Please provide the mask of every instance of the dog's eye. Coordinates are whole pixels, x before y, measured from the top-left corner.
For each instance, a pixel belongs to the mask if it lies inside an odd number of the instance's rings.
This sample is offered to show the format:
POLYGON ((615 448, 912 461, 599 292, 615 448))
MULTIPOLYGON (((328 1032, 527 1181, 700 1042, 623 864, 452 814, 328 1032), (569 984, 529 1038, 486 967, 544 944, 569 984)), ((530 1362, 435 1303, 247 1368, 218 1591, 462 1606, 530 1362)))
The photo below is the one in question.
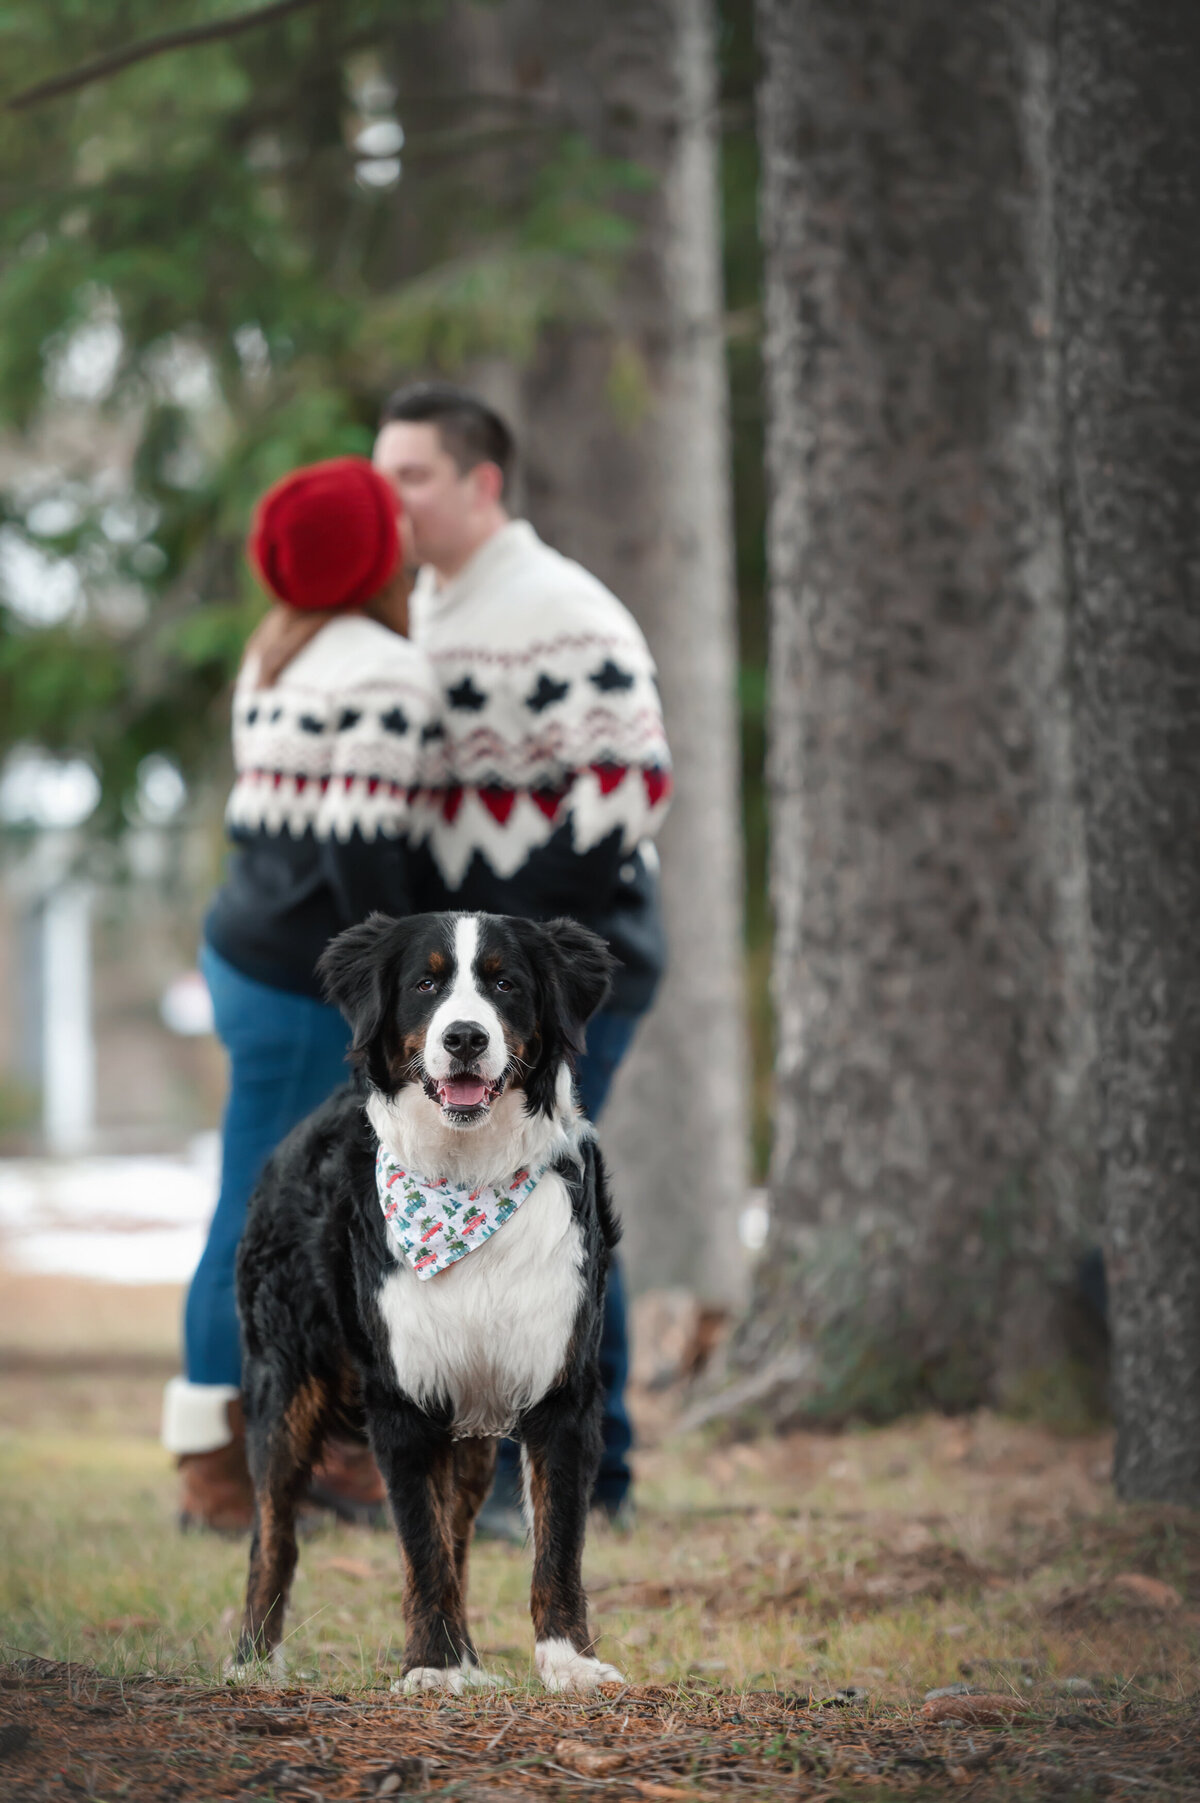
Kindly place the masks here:
POLYGON ((420 980, 416 985, 417 990, 423 992, 433 992, 436 988, 436 984, 433 978, 427 977, 420 980))
POLYGON ((498 991, 503 992, 509 992, 514 989, 514 985, 511 980, 501 977, 496 980, 495 986, 498 991))

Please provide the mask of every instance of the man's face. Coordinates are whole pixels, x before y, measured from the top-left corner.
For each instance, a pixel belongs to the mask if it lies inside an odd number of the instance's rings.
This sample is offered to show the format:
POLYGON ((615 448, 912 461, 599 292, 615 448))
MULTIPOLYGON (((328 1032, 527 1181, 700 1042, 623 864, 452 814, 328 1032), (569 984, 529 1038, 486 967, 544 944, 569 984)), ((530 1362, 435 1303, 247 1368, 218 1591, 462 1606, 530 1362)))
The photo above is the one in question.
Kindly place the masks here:
POLYGON ((486 482, 480 480, 484 465, 463 474, 443 444, 437 427, 433 423, 396 421, 382 426, 373 450, 373 464, 394 488, 404 508, 403 537, 406 559, 419 564, 428 563, 439 569, 454 570, 476 546, 480 518, 489 504, 486 482))

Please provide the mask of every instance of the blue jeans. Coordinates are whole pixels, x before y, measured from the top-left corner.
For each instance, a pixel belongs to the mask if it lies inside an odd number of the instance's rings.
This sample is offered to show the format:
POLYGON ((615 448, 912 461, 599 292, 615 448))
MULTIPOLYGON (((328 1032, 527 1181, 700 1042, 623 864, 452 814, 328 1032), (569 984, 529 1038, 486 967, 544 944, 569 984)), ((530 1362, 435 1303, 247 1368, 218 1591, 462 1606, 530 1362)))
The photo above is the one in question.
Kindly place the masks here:
POLYGON ((236 1255, 250 1195, 269 1155, 286 1134, 348 1078, 346 1056, 351 1031, 338 1010, 305 996, 264 985, 240 973, 206 945, 199 960, 212 997, 216 1030, 230 1058, 230 1090, 224 1118, 220 1191, 206 1244, 187 1296, 184 1329, 186 1374, 191 1383, 240 1385, 240 1344, 234 1292, 236 1255))

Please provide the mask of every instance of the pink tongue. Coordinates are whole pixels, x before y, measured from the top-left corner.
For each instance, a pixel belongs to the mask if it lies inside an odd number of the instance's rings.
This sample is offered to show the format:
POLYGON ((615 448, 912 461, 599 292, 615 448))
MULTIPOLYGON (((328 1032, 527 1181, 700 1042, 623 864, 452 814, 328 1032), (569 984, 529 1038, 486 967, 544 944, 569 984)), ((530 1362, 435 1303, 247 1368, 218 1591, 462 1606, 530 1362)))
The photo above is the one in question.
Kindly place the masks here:
POLYGON ((439 1098, 443 1107, 472 1107, 480 1105, 483 1101, 487 1092, 487 1085, 483 1080, 475 1078, 448 1079, 439 1084, 439 1098))

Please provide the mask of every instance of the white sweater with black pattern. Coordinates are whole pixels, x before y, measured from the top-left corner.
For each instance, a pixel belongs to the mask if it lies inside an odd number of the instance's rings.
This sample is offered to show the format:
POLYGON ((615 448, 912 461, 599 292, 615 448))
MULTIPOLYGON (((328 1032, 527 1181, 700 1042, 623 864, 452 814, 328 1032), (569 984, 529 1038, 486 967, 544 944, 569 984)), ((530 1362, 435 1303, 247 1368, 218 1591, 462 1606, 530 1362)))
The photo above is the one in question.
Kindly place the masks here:
POLYGON ((257 668, 249 663, 238 680, 233 703, 234 784, 225 815, 233 850, 225 882, 214 900, 205 924, 206 937, 217 953, 245 974, 276 987, 319 996, 314 964, 332 935, 376 910, 398 915, 429 905, 429 856, 421 847, 428 836, 433 800, 447 784, 440 694, 424 655, 411 643, 361 614, 347 614, 326 623, 269 690, 257 688, 257 668))
POLYGON ((411 635, 428 659, 442 700, 448 778, 430 810, 428 842, 441 888, 439 905, 545 918, 568 913, 605 936, 619 961, 610 1007, 635 1014, 648 1005, 664 961, 653 838, 667 810, 671 791, 671 765, 651 654, 633 616, 607 588, 581 566, 542 543, 527 521, 511 521, 485 543, 455 579, 439 584, 429 568, 421 572, 410 603, 411 635))

